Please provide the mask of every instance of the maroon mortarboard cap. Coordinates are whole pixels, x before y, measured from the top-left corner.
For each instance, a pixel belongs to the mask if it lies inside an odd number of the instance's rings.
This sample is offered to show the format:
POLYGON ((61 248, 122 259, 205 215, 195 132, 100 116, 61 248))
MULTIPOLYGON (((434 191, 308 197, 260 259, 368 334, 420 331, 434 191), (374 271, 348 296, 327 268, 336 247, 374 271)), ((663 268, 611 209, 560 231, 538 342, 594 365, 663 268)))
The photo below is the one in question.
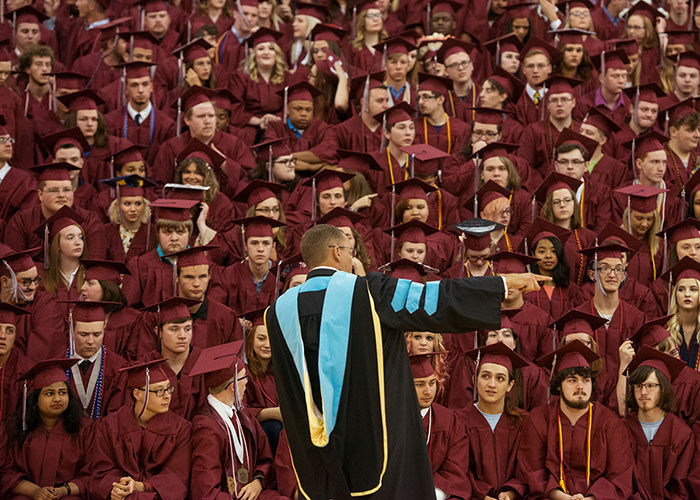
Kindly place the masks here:
POLYGON ((277 44, 283 36, 282 32, 277 31, 264 27, 260 27, 257 31, 250 36, 249 41, 253 47, 261 43, 269 42, 277 44))
POLYGON ((316 193, 318 194, 329 189, 338 188, 338 187, 343 188, 343 183, 352 179, 355 174, 343 172, 337 170, 327 169, 323 169, 304 181, 303 184, 310 186, 315 182, 316 186, 316 193))
MULTIPOLYGON (((163 382, 169 379, 163 367, 164 358, 142 362, 138 362, 132 365, 121 368, 119 372, 127 372, 127 388, 131 389, 138 388, 144 388, 148 382, 149 385, 163 382)), ((79 361, 77 358, 73 361, 79 361)))
POLYGON ((584 333, 595 337, 595 331, 605 325, 607 320, 600 316, 577 310, 571 310, 548 326, 557 332, 560 340, 570 334, 584 333))
POLYGON ((425 73, 419 73, 419 84, 418 91, 429 91, 436 92, 444 96, 448 95, 448 90, 452 88, 453 83, 450 79, 425 73))
POLYGON ((527 56, 527 55, 534 51, 538 51, 546 56, 552 64, 556 63, 561 57, 561 52, 548 42, 538 37, 531 35, 526 44, 520 52, 520 57, 521 63, 527 56))
POLYGON ((431 12, 434 13, 441 12, 445 12, 450 13, 454 17, 456 17, 456 13, 464 6, 464 3, 453 0, 430 0, 432 8, 431 12))
MULTIPOLYGON (((481 186, 475 195, 478 199, 478 205, 480 210, 482 210, 491 202, 499 198, 504 198, 508 199, 510 193, 498 184, 491 180, 490 180, 481 186)), ((473 206, 473 197, 471 197, 469 201, 464 206, 473 206)))
POLYGON ((415 28, 411 28, 404 31, 397 33, 397 35, 407 39, 417 46, 418 44, 418 40, 424 35, 415 28))
POLYGON ((484 47, 488 49, 494 56, 497 54, 501 54, 505 52, 514 52, 519 54, 524 46, 522 42, 515 34, 512 33, 490 40, 484 43, 484 47))
POLYGON ((400 36, 395 36, 386 39, 380 43, 373 46, 376 50, 385 53, 386 56, 394 54, 407 54, 417 47, 410 41, 400 36))
POLYGON ((672 383, 688 365, 685 362, 647 345, 643 345, 639 350, 630 363, 629 368, 630 373, 640 366, 649 366, 658 370, 667 378, 668 382, 672 383))
POLYGON ((501 317, 501 328, 499 329, 503 329, 507 328, 514 332, 513 333, 517 335, 516 328, 517 328, 506 313, 502 310, 501 317))
MULTIPOLYGON (((530 363, 507 346, 501 342, 477 348, 466 353, 465 355, 481 365, 488 363, 496 364, 505 367, 511 375, 515 369, 523 368, 529 365, 530 363)), ((503 319, 500 327, 506 328, 503 324, 503 319)))
POLYGON ((21 308, 8 303, 0 302, 0 324, 7 324, 16 325, 20 317, 30 314, 30 311, 21 308))
POLYGON ((625 142, 624 145, 631 145, 634 140, 635 147, 635 159, 655 151, 665 150, 663 144, 669 139, 658 131, 652 129, 644 133, 625 142))
POLYGON ((403 200, 418 199, 427 201, 427 194, 438 189, 430 185, 419 179, 415 178, 412 178, 396 183, 392 186, 387 186, 387 190, 392 190, 392 187, 398 195, 398 200, 403 200))
POLYGON ((482 160, 486 160, 490 158, 497 157, 507 157, 518 149, 520 145, 507 143, 498 142, 494 142, 488 144, 478 151, 479 156, 482 160))
POLYGON ((408 121, 412 121, 415 113, 414 109, 409 104, 403 101, 374 116, 374 119, 382 123, 384 118, 386 118, 386 126, 388 127, 400 122, 408 121))
POLYGON ((437 52, 437 58, 440 63, 444 64, 446 59, 451 56, 458 53, 463 52, 471 56, 472 51, 478 48, 474 44, 460 39, 450 38, 443 42, 441 47, 437 52))
POLYGON ((105 322, 105 317, 104 306, 121 304, 117 302, 101 301, 65 300, 67 301, 58 301, 63 304, 68 304, 73 307, 71 314, 73 322, 91 323, 96 322, 105 322))
POLYGON ((168 5, 165 1, 155 0, 147 0, 139 2, 144 5, 143 6, 145 13, 153 13, 165 11, 168 11, 168 5))
POLYGON ((144 189, 157 186, 157 183, 147 178, 134 174, 106 179, 101 179, 99 182, 111 187, 119 190, 119 197, 128 197, 145 196, 146 192, 144 189))
POLYGON ((681 66, 688 67, 700 70, 700 54, 695 51, 685 51, 675 56, 676 66, 681 66))
MULTIPOLYGON (((302 101, 313 102, 315 97, 322 95, 322 92, 306 81, 301 81, 287 87, 287 98, 288 102, 295 101, 302 101)), ((283 97, 286 90, 282 89, 276 92, 279 95, 283 97)))
POLYGON ((504 229, 505 226, 495 222, 486 220, 479 218, 472 218, 461 222, 451 227, 451 231, 464 234, 466 248, 477 251, 482 251, 490 247, 491 243, 490 233, 496 230, 504 229))
POLYGON ((120 28, 128 29, 127 23, 130 23, 133 19, 129 16, 116 19, 110 21, 96 28, 100 30, 100 36, 101 40, 107 40, 114 37, 114 36, 120 28))
POLYGON ((9 38, 0 39, 0 61, 11 61, 10 51, 11 53, 12 40, 9 38))
POLYGON ((566 45, 583 45, 585 38, 593 33, 584 30, 572 28, 568 28, 548 32, 558 40, 559 47, 566 45))
POLYGON ((236 103, 240 102, 238 98, 233 95, 230 90, 226 89, 218 89, 216 94, 213 99, 213 101, 216 107, 219 108, 225 109, 232 113, 236 110, 234 107, 236 103))
POLYGON ((218 247, 211 245, 203 245, 201 246, 191 247, 169 255, 169 256, 177 259, 177 268, 180 269, 187 267, 202 265, 209 265, 210 261, 208 260, 206 252, 218 247))
POLYGON ((347 33, 347 31, 340 27, 332 24, 318 23, 311 32, 311 39, 314 41, 332 41, 338 43, 342 41, 347 33))
MULTIPOLYGON (((217 95, 217 91, 200 86, 192 86, 182 93, 179 100, 181 104, 181 108, 183 112, 187 112, 196 105, 208 102, 213 102, 217 95)), ((176 108, 178 104, 178 98, 173 102, 172 107, 176 108)))
POLYGON ((328 224, 337 227, 348 227, 352 228, 357 223, 364 218, 364 216, 356 212, 351 211, 341 207, 335 207, 316 222, 319 224, 328 224))
POLYGON ((395 235, 393 236, 397 238, 397 244, 406 242, 415 243, 422 243, 427 244, 427 236, 439 231, 432 226, 416 220, 412 220, 398 225, 385 230, 386 233, 395 235))
POLYGON ((145 163, 142 153, 146 148, 146 147, 139 144, 132 144, 127 141, 120 148, 112 152, 115 166, 120 167, 128 163, 137 162, 145 163))
POLYGON ((158 45, 158 41, 150 32, 146 31, 131 31, 127 32, 120 32, 118 36, 126 41, 130 44, 133 36, 133 47, 136 48, 147 49, 151 49, 158 45))
POLYGON ((6 18, 12 20, 16 15, 16 26, 22 23, 37 24, 41 25, 45 20, 50 19, 43 12, 30 5, 26 5, 5 14, 6 18))
POLYGON ((53 239, 57 234, 61 230, 72 225, 76 225, 80 226, 84 221, 83 217, 70 207, 66 206, 62 206, 59 210, 40 225, 34 232, 42 238, 45 236, 45 228, 48 228, 49 241, 53 239))
POLYGON ((151 77, 151 68, 155 66, 155 64, 138 61, 133 62, 129 62, 118 65, 117 67, 125 69, 125 79, 141 78, 146 76, 151 77))
POLYGON ((24 272, 36 267, 36 265, 31 256, 36 253, 41 247, 34 247, 30 249, 21 251, 11 251, 6 253, 0 257, 5 263, 10 266, 14 273, 19 273, 24 272))
POLYGON ((466 248, 471 250, 478 251, 483 251, 490 247, 492 242, 491 238, 490 233, 482 234, 476 234, 469 232, 465 232, 465 242, 466 248))
POLYGON ((232 342, 210 347, 203 349, 188 375, 192 377, 200 375, 204 375, 204 383, 208 389, 217 387, 224 383, 237 377, 236 369, 241 370, 244 366, 242 356, 243 341, 239 340, 232 342))
POLYGON ((694 174, 690 178, 687 182, 684 187, 685 191, 685 197, 688 202, 692 202, 694 196, 700 189, 700 170, 696 170, 694 174))
POLYGON ((198 202, 203 202, 205 192, 209 191, 210 187, 206 186, 184 184, 172 183, 168 183, 163 186, 163 196, 170 199, 191 200, 198 202))
POLYGON ((700 263, 688 256, 684 257, 665 273, 661 277, 667 282, 672 280, 674 286, 680 279, 695 279, 700 281, 700 263))
POLYGON ((525 244, 527 241, 527 253, 534 254, 534 249, 539 241, 545 238, 551 237, 559 240, 563 245, 571 234, 571 232, 546 220, 538 217, 531 226, 526 236, 521 243, 519 250, 525 253, 525 244))
POLYGON ((236 0, 234 1, 242 6, 245 6, 256 7, 260 4, 258 0, 236 0))
POLYGON ((598 241, 600 245, 611 244, 620 244, 630 249, 631 251, 629 258, 641 248, 644 244, 644 242, 636 238, 631 234, 612 222, 608 222, 598 234, 598 241))
POLYGON ((357 12, 360 13, 358 12, 366 11, 372 9, 379 9, 378 5, 376 4, 375 0, 360 0, 360 1, 356 3, 357 12))
POLYGON ((383 171, 383 168, 372 153, 366 153, 361 151, 345 150, 339 149, 338 151, 341 159, 338 165, 341 168, 355 172, 364 172, 367 168, 379 172, 383 171))
POLYGON ((78 148, 83 153, 90 150, 90 147, 79 128, 77 126, 69 129, 65 129, 53 134, 48 135, 42 138, 42 142, 54 157, 59 149, 65 146, 72 146, 78 148))
POLYGON ((92 90, 87 89, 57 97, 69 110, 71 112, 82 110, 99 110, 99 107, 106 103, 92 90))
POLYGON ((145 311, 158 313, 158 326, 184 318, 190 318, 190 314, 189 307, 202 303, 198 300, 181 297, 171 297, 165 300, 142 309, 145 311))
POLYGON ((439 161, 450 156, 450 155, 444 151, 429 144, 415 144, 399 148, 404 152, 414 157, 414 174, 418 176, 425 176, 435 174, 439 169, 439 161))
POLYGON ((599 356, 579 340, 574 341, 565 343, 565 345, 550 353, 537 359, 537 365, 551 369, 554 362, 553 376, 554 375, 566 369, 579 367, 590 368, 592 363, 600 358, 599 356))
POLYGON ((55 85, 57 89, 68 89, 83 90, 85 87, 89 77, 79 73, 73 72, 66 71, 62 72, 52 72, 47 74, 55 77, 55 85))
POLYGON ((80 168, 65 162, 55 162, 53 163, 43 164, 30 167, 30 170, 36 174, 38 182, 49 181, 63 181, 70 180, 70 172, 80 170, 80 168))
POLYGON ((131 274, 125 263, 118 261, 114 261, 90 259, 80 260, 85 269, 84 281, 92 280, 105 281, 109 281, 118 285, 121 284, 121 275, 131 274))
POLYGON ((156 214, 157 219, 163 219, 182 222, 191 220, 192 216, 190 210, 199 203, 194 200, 170 199, 158 199, 150 203, 151 208, 155 208, 157 215, 156 214))
POLYGON ((597 254, 598 261, 599 260, 611 258, 622 260, 622 253, 630 253, 631 249, 627 246, 616 243, 608 243, 586 248, 579 250, 580 253, 586 256, 590 259, 594 259, 597 254))
POLYGON ((178 163, 182 163, 185 159, 194 158, 198 158, 206 162, 211 168, 218 168, 226 161, 225 157, 206 144, 196 138, 192 137, 183 150, 178 154, 177 159, 178 163))
POLYGON ((493 262, 494 273, 498 274, 521 273, 526 272, 526 266, 529 265, 536 264, 538 259, 521 253, 506 251, 501 251, 490 257, 493 262))
POLYGON ((616 49, 623 50, 628 57, 638 54, 639 50, 638 43, 635 39, 627 38, 628 39, 623 39, 609 40, 608 42, 613 44, 615 50, 616 49))
POLYGON ((667 192, 667 189, 661 189, 653 186, 635 185, 631 185, 615 189, 614 192, 626 195, 629 199, 629 205, 632 210, 642 213, 648 213, 657 210, 658 195, 667 192))
POLYGON ((555 146, 556 149, 566 144, 575 144, 583 148, 587 155, 586 159, 590 159, 598 145, 596 141, 588 137, 578 133, 568 127, 561 132, 555 146))
POLYGON ((178 58, 181 53, 186 63, 192 62, 200 58, 209 57, 208 49, 212 48, 211 44, 202 38, 201 37, 193 40, 188 43, 177 48, 172 51, 172 55, 178 58))
POLYGON ((666 324, 674 315, 667 315, 646 321, 629 339, 638 346, 650 346, 655 348, 660 343, 670 337, 670 334, 666 328, 666 324))
POLYGON ((22 380, 32 381, 32 385, 35 390, 46 387, 58 382, 68 382, 67 370, 81 360, 77 359, 55 358, 53 359, 43 360, 35 363, 28 369, 21 374, 18 378, 22 380))
POLYGON ((303 260, 301 253, 297 253, 291 257, 280 262, 278 266, 281 270, 284 277, 285 285, 289 284, 290 278, 296 275, 308 274, 309 269, 308 268, 303 260))
POLYGON ((505 70, 501 66, 497 66, 494 70, 492 75, 488 77, 488 80, 494 81, 500 85, 508 95, 513 102, 517 101, 525 88, 525 84, 513 75, 505 70))
POLYGON ((590 107, 586 116, 582 123, 595 127, 606 137, 610 136, 614 133, 619 131, 621 128, 605 109, 598 107, 590 107))
POLYGON ((687 218, 667 228, 656 234, 661 238, 665 235, 672 246, 683 240, 696 239, 700 238, 700 220, 693 218, 687 218))
POLYGON ((545 85, 547 88, 547 96, 554 94, 566 93, 574 95, 574 90, 572 90, 584 82, 583 81, 573 78, 566 77, 562 75, 552 75, 545 81, 545 85))
POLYGON ((390 276, 399 279, 406 279, 417 282, 422 282, 424 278, 429 272, 423 264, 407 259, 403 258, 394 261, 386 265, 390 271, 390 276))
POLYGON ((265 326, 264 318, 264 314, 268 306, 264 306, 262 307, 247 311, 240 314, 240 318, 244 319, 251 322, 253 328, 259 326, 265 326))
MULTIPOLYGON (((504 120, 504 112, 501 110, 491 108, 479 107, 467 108, 467 110, 474 113, 474 122, 478 123, 496 125, 502 124, 504 120)), ((481 153, 477 152, 472 155, 473 156, 481 153)))
POLYGON ((283 188, 281 184, 277 183, 264 181, 259 179, 255 179, 250 182, 233 197, 232 200, 243 203, 250 207, 254 206, 270 198, 276 198, 277 194, 281 192, 283 188))
POLYGON ((433 356, 441 353, 433 352, 435 353, 415 354, 410 355, 409 358, 413 378, 416 379, 426 378, 432 376, 435 372, 432 362, 433 356))
POLYGON ((286 137, 280 137, 276 138, 268 139, 262 142, 250 146, 258 151, 258 158, 262 157, 259 155, 265 155, 268 153, 267 148, 271 147, 273 159, 282 156, 290 155, 292 152, 288 143, 289 139, 286 137))
POLYGON ((654 104, 658 104, 660 99, 666 95, 659 85, 655 83, 649 83, 638 86, 626 88, 623 91, 633 103, 637 98, 637 94, 639 94, 638 100, 654 104))
POLYGON ((591 1, 587 0, 560 0, 562 1, 556 2, 558 7, 562 10, 570 9, 575 8, 586 8, 592 10, 595 5, 591 1))
POLYGON ((386 88, 384 81, 384 71, 378 71, 380 72, 369 73, 358 76, 351 79, 351 86, 350 93, 351 97, 359 100, 364 96, 365 88, 369 91, 376 88, 386 88))
POLYGON ((543 204, 549 196, 555 191, 561 189, 567 189, 576 193, 581 184, 580 180, 571 177, 557 172, 551 172, 536 189, 534 195, 537 201, 543 204))
POLYGON ((695 38, 695 31, 691 30, 669 30, 665 32, 668 37, 668 45, 693 45, 695 38))
POLYGON ((694 100, 691 98, 678 102, 676 102, 665 108, 659 111, 658 121, 663 125, 666 120, 670 126, 672 125, 677 121, 689 115, 697 113, 694 106, 694 100))
POLYGON ((626 19, 633 15, 639 15, 647 18, 651 22, 652 26, 656 25, 656 17, 662 17, 666 18, 668 15, 660 11, 650 3, 648 3, 645 1, 638 1, 630 7, 627 13, 626 19))
POLYGON ((537 4, 530 2, 513 2, 508 4, 505 8, 505 15, 507 19, 514 19, 529 18, 532 16, 534 7, 536 7, 537 4))
POLYGON ((318 21, 324 22, 329 15, 328 7, 319 3, 301 2, 296 2, 297 9, 296 14, 299 15, 306 15, 314 18, 320 20, 318 21))
POLYGON ((287 225, 282 222, 265 216, 255 216, 246 218, 234 220, 234 223, 241 225, 244 237, 246 239, 253 237, 259 238, 266 237, 274 237, 273 229, 277 227, 283 227, 287 225))

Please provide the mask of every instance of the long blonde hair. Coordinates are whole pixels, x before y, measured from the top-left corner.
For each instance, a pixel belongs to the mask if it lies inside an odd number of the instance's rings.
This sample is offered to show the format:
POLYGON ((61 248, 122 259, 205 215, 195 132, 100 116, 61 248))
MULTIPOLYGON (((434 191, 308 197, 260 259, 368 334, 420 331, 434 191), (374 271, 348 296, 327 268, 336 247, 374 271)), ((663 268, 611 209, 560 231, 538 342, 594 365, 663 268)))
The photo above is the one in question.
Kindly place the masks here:
MULTIPOLYGON (((673 288, 669 302, 669 308, 668 313, 673 315, 667 324, 667 329, 670 335, 679 347, 684 341, 684 336, 681 328, 682 326, 678 315, 679 309, 677 299, 676 297, 680 280, 678 281, 673 288)), ((700 307, 697 308, 696 327, 696 341, 700 343, 700 328, 697 327, 700 325, 700 307)), ((700 290, 700 281, 693 279, 693 280, 700 290)))
MULTIPOLYGON (((286 62, 285 56, 278 44, 272 42, 272 46, 276 56, 275 63, 270 81, 273 84, 282 84, 284 81, 285 75, 288 69, 288 66, 286 62)), ((255 56, 254 49, 251 49, 251 55, 248 61, 248 74, 251 80, 257 83, 259 80, 259 72, 255 56)))
MULTIPOLYGON (((353 48, 359 51, 362 50, 365 45, 365 19, 368 11, 364 10, 357 14, 355 26, 356 28, 356 34, 355 38, 351 42, 353 48)), ((383 26, 381 31, 379 35, 379 40, 380 42, 387 38, 388 34, 384 26, 383 26)))
MULTIPOLYGON (((655 235, 662 230, 658 210, 654 210, 654 220, 651 227, 649 229, 645 238, 653 257, 657 256, 659 249, 659 237, 655 235)), ((630 234, 632 234, 631 228, 629 226, 628 208, 625 208, 623 214, 621 227, 630 234)))
MULTIPOLYGON (((120 219, 118 203, 118 199, 115 198, 110 205, 108 211, 109 221, 116 224, 120 224, 120 219)), ((141 224, 146 223, 151 215, 151 211, 150 204, 149 200, 145 197, 143 197, 143 201, 145 205, 145 209, 143 214, 139 222, 141 224)))
MULTIPOLYGON (((55 294, 60 285, 68 286, 68 284, 64 279, 60 271, 61 252, 60 251, 60 232, 51 241, 49 249, 49 267, 46 271, 43 277, 43 284, 46 291, 50 293, 55 294)), ((84 267, 81 263, 74 279, 78 290, 82 287, 85 271, 84 267)), ((83 259, 87 253, 87 242, 84 229, 78 225, 82 234, 84 246, 80 259, 83 259)))
MULTIPOLYGON (((446 388, 446 385, 450 377, 446 359, 447 355, 447 351, 441 334, 434 332, 420 332, 423 333, 430 333, 434 335, 434 351, 441 354, 433 356, 432 362, 438 383, 438 389, 436 394, 436 398, 442 395, 446 388)), ((405 341, 408 354, 413 354, 410 349, 411 345, 410 338, 417 332, 410 331, 412 332, 405 332, 405 341)))

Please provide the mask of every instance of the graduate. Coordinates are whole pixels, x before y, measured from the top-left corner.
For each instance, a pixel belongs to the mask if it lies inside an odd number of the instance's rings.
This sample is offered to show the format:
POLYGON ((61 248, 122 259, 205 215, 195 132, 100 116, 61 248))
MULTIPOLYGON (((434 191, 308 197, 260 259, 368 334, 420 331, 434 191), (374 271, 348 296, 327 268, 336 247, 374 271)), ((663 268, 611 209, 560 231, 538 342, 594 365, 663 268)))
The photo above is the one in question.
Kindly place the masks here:
POLYGON ((22 387, 20 383, 20 375, 31 367, 32 360, 23 353, 16 344, 18 333, 18 324, 23 316, 29 316, 28 311, 3 302, 0 305, 0 414, 0 420, 7 421, 13 414, 22 397, 22 387))
POLYGON ((20 401, 13 427, 8 427, 9 441, 9 460, 0 483, 0 494, 5 498, 65 498, 71 500, 87 497, 90 482, 89 449, 92 443, 92 434, 90 422, 82 419, 79 402, 66 382, 66 371, 76 364, 77 360, 60 358, 37 362, 22 374, 25 388, 29 387, 25 400, 20 401))
POLYGON ((431 359, 432 353, 414 355, 410 357, 412 375, 426 439, 435 489, 435 494, 438 499, 471 499, 471 489, 466 472, 468 461, 468 441, 464 424, 456 412, 434 402, 438 388, 438 383, 431 359))
POLYGON ((352 268, 352 254, 348 249, 345 235, 337 227, 318 225, 306 232, 301 245, 303 258, 310 270, 306 283, 285 292, 264 314, 275 364, 275 375, 282 414, 301 493, 310 498, 346 498, 353 492, 373 492, 373 498, 429 498, 435 495, 428 454, 420 430, 422 426, 411 380, 403 331, 467 331, 476 328, 498 326, 499 304, 508 288, 529 291, 537 288, 535 275, 509 275, 504 278, 449 280, 422 286, 371 272, 367 277, 356 277, 348 273, 352 268), (318 369, 319 363, 337 349, 347 350, 348 354, 332 372, 318 369), (341 315, 330 323, 321 319, 328 314, 320 312, 327 307, 341 315), (473 300, 479 300, 478 311, 466 306, 473 300), (333 347, 328 343, 329 335, 341 344, 333 347), (363 407, 363 412, 352 412, 355 407, 363 407), (354 467, 362 462, 362 471, 354 467), (355 418, 347 419, 351 411, 355 418), (329 400, 331 387, 334 397, 329 400))
POLYGON ((186 500, 188 491, 191 448, 191 424, 168 409, 175 388, 170 382, 162 364, 163 359, 135 364, 122 369, 127 375, 127 385, 132 400, 96 424, 92 451, 91 476, 89 487, 90 494, 99 498, 127 498, 136 492, 135 498, 153 500, 161 498, 186 500))
POLYGON ((599 403, 592 402, 596 378, 590 364, 599 357, 579 341, 574 341, 537 360, 541 367, 552 367, 552 377, 550 381, 550 391, 561 398, 534 410, 523 423, 521 441, 517 455, 517 473, 529 486, 529 498, 546 498, 554 500, 578 495, 584 497, 627 499, 632 495, 634 463, 629 440, 623 424, 614 413, 599 403))
POLYGON ((272 456, 265 434, 260 425, 242 404, 241 399, 246 389, 246 371, 240 352, 242 342, 238 341, 206 349, 193 369, 193 374, 204 375, 205 383, 209 394, 200 414, 193 418, 193 443, 191 493, 193 498, 204 499, 245 498, 262 500, 280 498, 273 489, 272 456))
POLYGON ((475 382, 477 398, 474 404, 460 411, 466 425, 469 448, 468 475, 472 491, 472 498, 511 500, 522 497, 526 489, 525 483, 516 477, 516 454, 521 437, 523 413, 513 407, 507 396, 513 389, 515 370, 529 366, 528 362, 502 343, 500 342, 468 352, 467 356, 477 363, 475 382))
POLYGON ((633 412, 624 419, 629 436, 636 465, 635 488, 642 499, 667 498, 687 498, 689 494, 687 477, 694 450, 694 438, 690 429, 680 418, 673 414, 676 404, 672 383, 685 368, 683 362, 651 347, 643 346, 629 365, 630 375, 628 379, 631 389, 627 397, 627 408, 633 412))
POLYGON ((0 160, 0 172, 5 172, 4 176, 0 182, 0 217, 6 221, 19 210, 27 206, 33 198, 36 182, 29 173, 14 163, 13 158, 16 154, 14 147, 15 139, 6 126, 4 115, 0 115, 0 160))

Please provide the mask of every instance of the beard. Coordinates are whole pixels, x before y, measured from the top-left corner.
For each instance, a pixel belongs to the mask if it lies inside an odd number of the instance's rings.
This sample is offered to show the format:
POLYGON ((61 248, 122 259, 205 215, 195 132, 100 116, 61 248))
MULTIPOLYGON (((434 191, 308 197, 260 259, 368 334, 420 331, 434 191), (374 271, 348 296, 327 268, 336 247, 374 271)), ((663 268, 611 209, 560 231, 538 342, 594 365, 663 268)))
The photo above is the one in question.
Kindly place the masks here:
POLYGON ((590 396, 585 400, 581 400, 573 401, 566 398, 562 393, 560 396, 562 400, 569 408, 576 409, 583 409, 587 407, 591 400, 590 396))

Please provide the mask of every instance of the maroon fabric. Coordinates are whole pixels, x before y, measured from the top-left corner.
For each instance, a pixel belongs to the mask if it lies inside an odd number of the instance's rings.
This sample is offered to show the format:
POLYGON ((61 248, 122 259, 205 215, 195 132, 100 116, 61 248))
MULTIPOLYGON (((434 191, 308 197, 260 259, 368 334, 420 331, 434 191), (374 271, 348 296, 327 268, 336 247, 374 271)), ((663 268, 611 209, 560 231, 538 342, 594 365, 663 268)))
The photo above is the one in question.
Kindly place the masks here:
POLYGON ((380 124, 373 132, 364 123, 360 115, 357 115, 337 125, 330 127, 325 136, 323 143, 315 147, 312 151, 323 161, 330 163, 337 163, 340 159, 338 150, 347 150, 365 152, 374 152, 379 151, 381 144, 381 128, 380 124))
MULTIPOLYGON (((554 152, 561 133, 556 127, 547 121, 537 121, 528 123, 523 129, 518 156, 523 158, 536 170, 544 177, 553 169, 554 152)), ((578 129, 580 124, 573 121, 571 129, 578 129)))
POLYGON ((0 385, 2 389, 2 397, 0 400, 0 419, 6 421, 17 413, 19 403, 22 401, 23 385, 18 378, 33 366, 34 361, 27 357, 17 349, 13 348, 8 358, 0 369, 0 385))
MULTIPOLYGON (((142 224, 132 239, 128 252, 124 253, 124 249, 119 230, 119 225, 114 223, 108 223, 103 226, 103 229, 107 243, 107 259, 122 262, 129 262, 134 258, 142 255, 146 253, 152 245, 148 240, 148 228, 147 224, 142 224)), ((151 242, 155 239, 157 231, 154 225, 151 225, 150 234, 151 242)))
MULTIPOLYGON (((129 402, 130 398, 126 389, 126 373, 118 371, 127 364, 122 357, 106 349, 105 354, 105 361, 103 366, 102 383, 100 389, 103 393, 100 408, 100 412, 96 415, 100 417, 117 410, 124 404, 129 402)), ((85 373, 81 372, 83 385, 86 389, 93 370, 96 369, 93 362, 85 373)), ((88 418, 91 414, 98 388, 97 385, 88 405, 83 411, 84 415, 88 418)), ((73 393, 77 395, 75 381, 71 371, 70 383, 73 393)))
POLYGON ((30 311, 31 315, 23 315, 17 319, 17 332, 15 348, 35 360, 49 359, 65 355, 65 341, 67 337, 67 331, 66 316, 62 307, 58 304, 55 296, 41 289, 37 289, 34 301, 20 306, 30 311))
POLYGON ((236 317, 235 313, 232 309, 211 298, 207 297, 207 309, 206 318, 201 318, 199 310, 193 317, 193 332, 192 345, 202 349, 231 342, 242 339, 242 332, 240 323, 236 317))
POLYGON ((150 115, 138 125, 123 108, 117 109, 106 114, 105 118, 108 128, 108 132, 112 135, 128 139, 131 143, 144 146, 145 148, 142 154, 147 165, 152 165, 161 146, 165 142, 176 134, 176 127, 175 123, 169 116, 162 112, 154 106, 150 115), (152 119, 155 111, 155 123, 152 144, 150 140, 151 121, 152 119), (126 120, 126 136, 124 136, 125 122, 126 120))
MULTIPOLYGON (((439 131, 432 125, 426 121, 428 138, 427 143, 440 149, 448 153, 453 154, 460 152, 469 138, 469 125, 458 118, 449 118, 450 137, 450 146, 448 151, 448 144, 447 123, 441 126, 439 131)), ((415 120, 416 143, 425 143, 425 130, 423 117, 420 117, 415 120)))
POLYGON ((533 362, 541 356, 549 353, 553 350, 552 331, 547 327, 553 321, 549 314, 531 303, 526 301, 518 312, 507 314, 514 326, 520 345, 520 354, 526 359, 533 362))
POLYGON ((213 276, 210 285, 209 296, 214 299, 229 307, 238 314, 268 306, 274 300, 276 268, 271 268, 264 281, 262 291, 258 294, 253 276, 247 262, 239 262, 227 267, 219 274, 213 276))
POLYGON ((36 180, 28 173, 18 168, 11 168, 3 180, 0 184, 0 219, 8 220, 17 212, 32 204, 37 203, 36 196, 36 180))
POLYGON ((173 266, 169 263, 164 262, 159 256, 155 248, 139 256, 133 258, 127 263, 131 274, 123 277, 122 290, 130 305, 141 303, 145 306, 150 306, 174 296, 173 279, 173 266))
POLYGON ((310 124, 303 132, 300 138, 297 138, 296 134, 287 126, 280 121, 274 121, 270 122, 265 130, 264 141, 287 137, 286 143, 291 150, 293 152, 310 150, 323 144, 326 139, 326 134, 330 126, 314 117, 310 124))
POLYGON ((551 299, 544 289, 523 294, 523 298, 548 314, 553 318, 559 318, 572 309, 582 301, 582 296, 579 287, 574 283, 570 282, 569 286, 565 288, 557 286, 553 287, 551 299))
POLYGON ((279 407, 279 404, 274 376, 270 373, 265 374, 262 378, 255 377, 249 370, 243 401, 245 406, 256 419, 262 409, 279 407))

